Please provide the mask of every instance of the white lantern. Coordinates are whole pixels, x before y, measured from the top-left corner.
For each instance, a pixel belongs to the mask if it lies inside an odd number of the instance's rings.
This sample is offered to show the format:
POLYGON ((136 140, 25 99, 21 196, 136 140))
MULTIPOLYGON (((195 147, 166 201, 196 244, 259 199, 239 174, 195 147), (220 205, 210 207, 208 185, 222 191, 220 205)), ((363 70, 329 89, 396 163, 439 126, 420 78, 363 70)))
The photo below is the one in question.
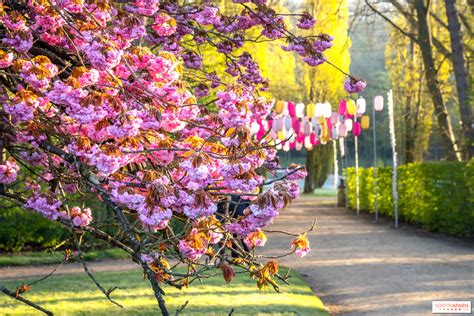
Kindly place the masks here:
POLYGON ((255 121, 254 121, 251 123, 250 130, 251 135, 254 135, 258 133, 260 129, 260 125, 255 121))
POLYGON ((324 109, 323 116, 326 118, 330 118, 332 114, 331 104, 329 102, 325 102, 324 105, 324 109))
POLYGON ((316 103, 314 112, 314 116, 317 117, 324 116, 324 104, 322 103, 316 103))
POLYGON ((301 118, 305 117, 304 116, 305 109, 305 105, 302 103, 297 103, 296 106, 296 117, 301 118))
POLYGON ((349 119, 345 119, 344 124, 346 128, 347 133, 348 132, 352 131, 353 123, 353 121, 352 120, 348 118, 349 119))
POLYGON ((288 152, 290 149, 290 145, 288 141, 283 145, 283 151, 288 152))
POLYGON ((281 142, 277 142, 276 146, 274 147, 278 150, 281 150, 282 148, 281 142))
POLYGON ((304 140, 304 145, 307 150, 310 150, 310 147, 312 150, 312 145, 311 143, 310 136, 306 136, 304 140))
POLYGON ((284 103, 283 112, 282 110, 282 115, 285 116, 289 115, 288 106, 288 102, 285 101, 284 103))
POLYGON ((302 149, 303 145, 302 143, 298 142, 296 142, 295 147, 296 150, 299 151, 302 149))
POLYGON ((382 96, 375 96, 374 99, 374 107, 375 111, 379 111, 383 110, 384 103, 383 98, 382 96))
POLYGON ((358 98, 356 102, 357 108, 357 114, 364 114, 366 110, 366 100, 364 98, 360 97, 361 98, 358 98))

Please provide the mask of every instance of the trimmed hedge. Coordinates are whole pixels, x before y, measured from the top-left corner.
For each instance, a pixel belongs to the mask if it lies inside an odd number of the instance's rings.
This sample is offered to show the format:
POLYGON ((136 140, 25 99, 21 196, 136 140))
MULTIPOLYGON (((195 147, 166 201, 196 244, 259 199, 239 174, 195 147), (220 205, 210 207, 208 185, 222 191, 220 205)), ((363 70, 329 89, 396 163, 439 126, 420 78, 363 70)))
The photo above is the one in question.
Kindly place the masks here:
MULTIPOLYGON (((425 229, 459 237, 472 237, 474 233, 474 158, 467 162, 430 162, 406 164, 398 167, 397 184, 399 199, 398 203, 399 219, 408 222, 420 225, 425 229)), ((379 213, 393 217, 392 176, 392 167, 377 168, 377 180, 379 213)), ((374 212, 374 187, 373 168, 359 168, 359 192, 360 209, 374 212)), ((355 168, 347 168, 349 191, 349 207, 356 209, 356 194, 355 168)))

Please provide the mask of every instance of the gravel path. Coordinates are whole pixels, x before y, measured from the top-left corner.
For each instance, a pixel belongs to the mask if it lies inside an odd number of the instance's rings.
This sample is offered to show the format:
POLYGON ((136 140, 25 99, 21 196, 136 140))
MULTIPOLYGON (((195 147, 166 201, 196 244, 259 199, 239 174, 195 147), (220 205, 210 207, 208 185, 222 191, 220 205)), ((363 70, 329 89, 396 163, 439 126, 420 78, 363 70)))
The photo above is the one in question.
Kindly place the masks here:
MULTIPOLYGON (((316 230, 309 234, 312 250, 309 255, 303 258, 292 256, 280 260, 281 264, 300 271, 333 314, 352 315, 431 315, 431 300, 474 300, 474 247, 429 234, 425 234, 409 229, 392 229, 389 224, 373 224, 370 217, 363 214, 357 216, 349 210, 334 208, 333 202, 323 198, 302 197, 280 215, 272 228, 299 232, 310 226, 313 219, 317 219, 316 230)), ((51 272, 51 266, 36 266, 34 267, 22 267, 0 268, 0 280, 43 275, 51 272)), ((137 265, 129 261, 114 260, 89 263, 91 271, 119 271, 137 268, 137 265)), ((270 237, 264 252, 271 253, 288 251, 292 237, 278 235, 270 237)), ((60 268, 58 274, 82 272, 82 267, 78 264, 68 264, 60 268)))
MULTIPOLYGON (((312 251, 307 257, 301 258, 293 256, 280 260, 281 264, 291 267, 301 272, 311 285, 316 294, 320 297, 333 314, 350 315, 431 315, 431 300, 474 300, 474 248, 470 245, 406 228, 398 229, 391 228, 390 224, 372 224, 370 216, 362 214, 357 216, 351 211, 334 207, 334 201, 327 199, 302 197, 281 214, 272 228, 297 232, 311 225, 311 219, 317 218, 316 230, 309 234, 312 251)), ((292 237, 275 235, 267 242, 268 249, 287 249, 292 237)))

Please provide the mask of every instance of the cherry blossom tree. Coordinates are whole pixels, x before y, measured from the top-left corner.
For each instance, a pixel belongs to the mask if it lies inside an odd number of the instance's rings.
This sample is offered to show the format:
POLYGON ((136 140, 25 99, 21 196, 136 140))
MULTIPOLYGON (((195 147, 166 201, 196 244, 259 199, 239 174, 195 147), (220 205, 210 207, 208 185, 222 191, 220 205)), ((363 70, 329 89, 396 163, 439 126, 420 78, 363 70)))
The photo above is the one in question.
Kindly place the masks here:
MULTIPOLYGON (((242 50, 245 43, 281 40, 283 50, 296 52, 311 66, 331 62, 324 57, 324 51, 331 47, 332 37, 325 34, 302 36, 294 35, 286 25, 285 16, 277 13, 262 0, 233 0, 239 14, 227 15, 209 1, 198 2, 145 0, 13 0, 0 2, 0 84, 1 94, 0 117, 0 196, 48 219, 59 222, 69 231, 85 270, 109 300, 118 305, 111 297, 113 289, 105 290, 89 271, 82 255, 82 240, 85 235, 102 240, 129 253, 132 259, 140 265, 151 285, 162 313, 168 315, 163 295, 165 286, 181 287, 190 285, 208 270, 220 268, 226 281, 231 282, 235 267, 248 271, 260 287, 270 285, 278 291, 277 279, 287 281, 278 271, 277 257, 293 253, 304 257, 310 249, 305 233, 280 232, 295 236, 286 253, 274 256, 258 255, 254 249, 266 243, 265 229, 283 209, 300 194, 296 181, 307 175, 303 167, 280 168, 276 158, 275 141, 266 134, 258 139, 249 131, 250 122, 271 117, 272 102, 260 96, 269 84, 250 54, 242 50), (226 67, 224 76, 213 70, 216 60, 203 61, 200 51, 213 49, 222 56, 226 67), (87 200, 92 198, 98 199, 112 214, 106 221, 96 221, 87 200), (274 177, 267 181, 255 171, 259 168, 267 169, 274 177), (232 214, 232 203, 244 204, 242 214, 232 214), (186 273, 177 272, 179 266, 187 266, 186 273)), ((20 295, 31 286, 22 286, 13 292, 0 285, 3 292, 46 313, 51 313, 20 295)), ((345 87, 351 93, 363 91, 366 82, 348 75, 345 87)), ((317 20, 307 13, 297 15, 299 29, 311 29, 317 20)))

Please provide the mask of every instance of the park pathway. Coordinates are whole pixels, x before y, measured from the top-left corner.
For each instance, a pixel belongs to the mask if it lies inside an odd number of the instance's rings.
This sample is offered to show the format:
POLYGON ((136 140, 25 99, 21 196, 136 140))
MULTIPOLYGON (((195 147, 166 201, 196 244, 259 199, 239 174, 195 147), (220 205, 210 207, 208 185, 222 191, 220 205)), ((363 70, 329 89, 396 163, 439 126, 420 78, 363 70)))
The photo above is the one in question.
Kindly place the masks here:
MULTIPOLYGON (((370 216, 363 214, 357 216, 352 211, 334 207, 333 199, 326 198, 302 197, 296 201, 287 209, 283 211, 271 228, 298 232, 311 225, 312 219, 317 219, 316 230, 309 234, 312 251, 308 256, 301 258, 293 256, 280 260, 281 264, 288 266, 302 273, 315 292, 324 302, 332 314, 343 315, 431 315, 431 300, 474 300, 474 247, 455 241, 407 228, 393 229, 389 223, 381 224, 372 224, 370 216)), ((288 249, 292 237, 276 235, 269 238, 265 252, 288 249)))

